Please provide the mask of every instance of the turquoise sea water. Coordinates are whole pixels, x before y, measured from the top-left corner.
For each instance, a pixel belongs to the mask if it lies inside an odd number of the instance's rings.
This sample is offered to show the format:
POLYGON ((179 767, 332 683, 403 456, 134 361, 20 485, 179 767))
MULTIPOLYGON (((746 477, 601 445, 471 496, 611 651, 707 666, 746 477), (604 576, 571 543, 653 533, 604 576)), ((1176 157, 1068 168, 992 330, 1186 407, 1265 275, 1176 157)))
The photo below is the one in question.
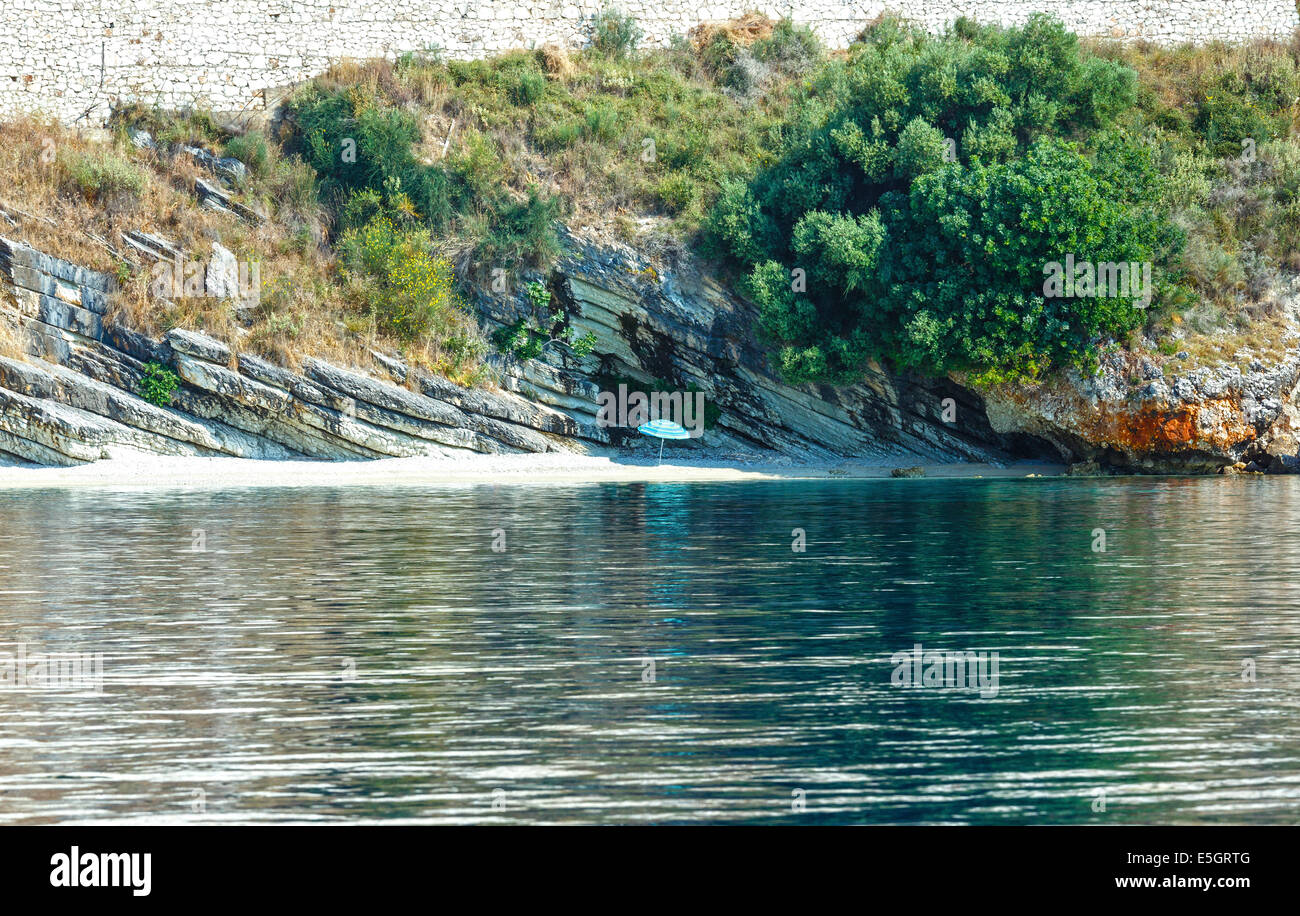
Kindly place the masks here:
POLYGON ((1300 808, 1300 479, 894 480, 372 490, 48 490, 0 494, 0 656, 102 653, 102 687, 11 685, 0 688, 0 821, 609 823, 1295 823, 1300 808), (954 688, 894 686, 892 655, 923 649, 999 653, 996 696, 954 688))

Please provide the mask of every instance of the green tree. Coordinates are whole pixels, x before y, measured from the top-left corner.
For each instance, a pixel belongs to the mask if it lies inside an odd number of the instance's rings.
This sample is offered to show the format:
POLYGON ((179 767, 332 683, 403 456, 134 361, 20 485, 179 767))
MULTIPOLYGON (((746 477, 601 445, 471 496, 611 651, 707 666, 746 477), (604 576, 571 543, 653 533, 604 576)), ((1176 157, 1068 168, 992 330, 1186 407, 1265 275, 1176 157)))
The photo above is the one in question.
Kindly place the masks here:
POLYGON ((1022 28, 983 27, 961 19, 946 36, 935 38, 887 20, 868 32, 845 60, 832 62, 816 73, 792 107, 779 159, 748 182, 725 185, 705 227, 709 242, 748 272, 746 288, 759 307, 763 329, 777 346, 779 367, 791 379, 854 381, 870 358, 925 372, 972 371, 994 378, 1033 376, 1049 365, 1089 362, 1096 337, 1141 325, 1144 315, 1128 298, 1063 299, 1043 296, 1044 265, 1072 254, 1081 262, 1165 260, 1179 238, 1152 210, 1160 182, 1145 150, 1111 126, 1135 104, 1136 73, 1114 62, 1086 55, 1058 20, 1036 15, 1022 28), (790 270, 805 270, 806 290, 790 283, 790 270))

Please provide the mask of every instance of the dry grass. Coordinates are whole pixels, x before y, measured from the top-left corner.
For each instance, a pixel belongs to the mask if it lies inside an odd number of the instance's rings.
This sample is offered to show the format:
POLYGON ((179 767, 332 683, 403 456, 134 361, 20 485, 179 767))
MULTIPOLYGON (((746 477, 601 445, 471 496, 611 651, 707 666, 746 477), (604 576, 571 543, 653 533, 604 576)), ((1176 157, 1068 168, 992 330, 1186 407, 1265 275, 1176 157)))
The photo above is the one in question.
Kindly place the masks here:
POLYGON ((5 233, 45 250, 58 250, 62 256, 94 269, 111 270, 113 266, 113 250, 107 240, 124 221, 124 213, 106 211, 91 213, 92 208, 61 190, 68 180, 59 157, 83 152, 92 146, 91 141, 40 120, 26 119, 0 125, 0 207, 20 221, 20 230, 6 226, 5 233))
POLYGON ((1080 38, 1080 44, 1091 53, 1121 62, 1137 71, 1142 91, 1163 107, 1178 110, 1191 110, 1202 100, 1208 82, 1216 75, 1226 71, 1247 73, 1265 58, 1288 56, 1300 61, 1300 29, 1289 43, 1266 39, 1232 44, 1215 42, 1203 45, 1163 45, 1146 42, 1123 43, 1095 38, 1080 38))
POLYGON ((1290 326, 1282 308, 1282 290, 1300 268, 1300 246, 1294 229, 1300 221, 1294 199, 1300 160, 1300 101, 1274 87, 1285 86, 1300 58, 1300 32, 1289 42, 1265 40, 1246 43, 1169 46, 1084 39, 1084 48, 1138 71, 1137 118, 1128 126, 1149 136, 1171 186, 1168 199, 1171 217, 1189 236, 1179 264, 1198 299, 1174 304, 1173 311, 1158 315, 1148 331, 1165 354, 1187 351, 1186 366, 1246 365, 1255 357, 1266 363, 1283 355, 1290 326), (1257 159, 1245 163, 1234 143, 1248 135, 1259 142, 1257 159), (1284 96, 1280 104, 1272 99, 1273 92, 1284 96))
POLYGON ((756 41, 771 37, 775 23, 762 13, 751 11, 726 22, 702 23, 689 30, 688 37, 697 51, 709 45, 717 35, 722 34, 733 43, 741 47, 748 47, 756 41))
POLYGON ((326 90, 351 90, 364 97, 392 99, 399 104, 426 106, 440 101, 448 87, 445 69, 434 66, 423 66, 421 59, 412 57, 394 62, 383 59, 358 60, 346 59, 335 64, 325 73, 312 82, 326 90))
POLYGON ((24 359, 25 354, 18 337, 17 328, 12 324, 5 312, 0 311, 0 356, 20 360, 24 359))
MULTIPOLYGON (((442 249, 465 278, 467 265, 493 258, 514 259, 513 241, 499 242, 497 215, 510 203, 523 204, 532 192, 561 202, 563 218, 572 223, 601 226, 623 217, 654 215, 683 237, 693 234, 710 208, 722 178, 747 172, 761 156, 772 125, 779 121, 793 77, 784 76, 757 99, 741 100, 719 83, 689 46, 647 51, 627 59, 611 59, 589 51, 571 52, 545 45, 537 50, 512 52, 485 60, 444 62, 416 55, 394 61, 344 61, 316 80, 306 93, 345 93, 355 107, 396 108, 413 117, 421 133, 413 152, 419 163, 444 167, 455 181, 470 187, 472 200, 456 202, 451 226, 439 230, 442 249), (646 140, 656 144, 647 159, 646 140)), ((755 15, 734 23, 712 26, 747 42, 773 34, 773 23, 755 15)))
MULTIPOLYGON (((227 342, 235 352, 252 352, 294 369, 309 355, 340 363, 368 365, 372 349, 401 353, 409 361, 437 370, 441 356, 431 345, 401 345, 379 333, 338 282, 332 252, 322 245, 323 231, 314 199, 305 202, 271 183, 251 183, 237 199, 267 211, 270 218, 255 227, 232 216, 201 207, 192 192, 195 178, 213 178, 188 156, 136 149, 120 135, 80 134, 43 121, 25 120, 0 124, 0 204, 19 224, 0 223, 3 234, 75 263, 114 275, 120 284, 110 303, 110 315, 139 331, 156 335, 175 327, 198 330, 227 342), (241 262, 258 262, 262 284, 257 300, 242 304, 208 297, 162 298, 150 289, 154 263, 123 244, 122 233, 134 230, 165 237, 186 252, 187 261, 206 263, 218 241, 241 262), (68 166, 75 156, 124 159, 146 176, 139 194, 105 200, 83 194, 70 178, 68 166)), ((349 75, 382 81, 388 72, 382 67, 348 69, 349 75)), ((0 328, 0 353, 18 352, 13 332, 0 328)))
POLYGON ((548 43, 543 45, 538 51, 538 55, 544 70, 550 77, 561 80, 568 80, 575 74, 576 69, 566 50, 556 45, 548 43))
POLYGON ((1188 353, 1188 358, 1180 363, 1180 367, 1188 370, 1203 367, 1236 366, 1244 372, 1249 370, 1252 361, 1258 360, 1265 365, 1275 365, 1281 362, 1295 345, 1295 340, 1287 337, 1292 327, 1280 313, 1266 319, 1262 319, 1242 328, 1227 330, 1213 334, 1192 334, 1177 343, 1177 349, 1188 353))

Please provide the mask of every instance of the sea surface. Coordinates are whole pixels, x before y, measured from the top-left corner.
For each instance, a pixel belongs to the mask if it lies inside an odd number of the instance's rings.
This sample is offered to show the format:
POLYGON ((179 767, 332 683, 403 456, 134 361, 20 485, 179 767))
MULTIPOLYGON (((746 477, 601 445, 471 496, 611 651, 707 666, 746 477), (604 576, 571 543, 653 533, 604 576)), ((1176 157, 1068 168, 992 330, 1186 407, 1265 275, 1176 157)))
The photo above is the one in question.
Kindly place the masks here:
POLYGON ((1294 823, 1300 820, 1300 478, 888 480, 382 489, 55 489, 0 492, 0 823, 305 823, 1294 823), (924 664, 933 652, 978 653, 988 677, 982 692, 924 664), (87 665, 40 680, 40 663, 77 656, 87 665), (945 678, 907 686, 921 667, 945 678))

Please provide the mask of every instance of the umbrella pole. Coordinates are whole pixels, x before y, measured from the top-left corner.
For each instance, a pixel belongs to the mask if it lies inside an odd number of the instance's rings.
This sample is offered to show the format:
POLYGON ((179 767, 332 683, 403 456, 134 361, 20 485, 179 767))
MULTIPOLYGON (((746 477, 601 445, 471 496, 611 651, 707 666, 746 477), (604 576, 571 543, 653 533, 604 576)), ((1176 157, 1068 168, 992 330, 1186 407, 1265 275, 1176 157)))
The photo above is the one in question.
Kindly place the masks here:
POLYGON ((657 466, 661 465, 664 445, 665 440, 661 439, 661 448, 658 461, 657 466))

